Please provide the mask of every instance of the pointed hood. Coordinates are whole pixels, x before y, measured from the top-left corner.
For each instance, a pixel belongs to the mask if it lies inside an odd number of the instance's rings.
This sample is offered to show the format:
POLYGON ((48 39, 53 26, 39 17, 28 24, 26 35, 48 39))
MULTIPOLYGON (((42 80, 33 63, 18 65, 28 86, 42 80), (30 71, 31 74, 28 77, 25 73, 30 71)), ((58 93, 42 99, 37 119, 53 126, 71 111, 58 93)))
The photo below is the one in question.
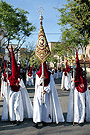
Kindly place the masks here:
MULTIPOLYGON (((51 75, 50 71, 48 71, 47 67, 46 62, 43 63, 44 71, 44 75, 45 77, 44 82, 44 86, 47 86, 49 84, 50 80, 50 73, 51 75)), ((42 74, 42 62, 41 65, 40 70, 36 73, 39 77, 40 78, 42 74)))
POLYGON ((66 64, 65 72, 70 72, 70 66, 68 65, 68 61, 67 59, 66 64))
POLYGON ((65 72, 68 72, 68 61, 67 59, 66 64, 65 72))
POLYGON ((79 68, 80 70, 80 65, 78 57, 77 48, 76 51, 76 68, 79 68))
POLYGON ((87 89, 87 81, 84 77, 83 79, 82 68, 80 67, 80 63, 79 62, 77 50, 76 51, 76 73, 75 82, 75 86, 78 92, 82 93, 86 91, 87 89))
POLYGON ((63 70, 65 76, 67 76, 68 68, 67 64, 68 62, 67 60, 66 62, 66 68, 64 69, 63 70))
POLYGON ((6 64, 3 56, 3 59, 4 69, 6 69, 6 64))
POLYGON ((20 87, 18 78, 20 78, 20 75, 18 73, 18 69, 17 65, 14 54, 12 46, 11 47, 11 55, 12 69, 12 75, 7 79, 9 80, 12 91, 17 92, 19 91, 20 87))
MULTIPOLYGON (((80 67, 80 63, 79 62, 77 50, 76 51, 76 77, 79 79, 81 76, 83 78, 82 72, 82 68, 80 67)), ((82 81, 83 81, 83 80, 82 79, 82 81)))
POLYGON ((12 44, 11 47, 11 57, 12 69, 12 76, 15 77, 15 76, 18 72, 18 68, 17 65, 14 54, 12 44))
POLYGON ((33 64, 28 73, 28 77, 29 75, 31 78, 32 74, 32 69, 34 64, 33 64))
POLYGON ((70 72, 70 65, 68 68, 68 72, 70 72))
POLYGON ((4 81, 7 82, 7 78, 6 71, 6 66, 5 61, 3 56, 3 62, 5 71, 3 75, 4 77, 4 81))

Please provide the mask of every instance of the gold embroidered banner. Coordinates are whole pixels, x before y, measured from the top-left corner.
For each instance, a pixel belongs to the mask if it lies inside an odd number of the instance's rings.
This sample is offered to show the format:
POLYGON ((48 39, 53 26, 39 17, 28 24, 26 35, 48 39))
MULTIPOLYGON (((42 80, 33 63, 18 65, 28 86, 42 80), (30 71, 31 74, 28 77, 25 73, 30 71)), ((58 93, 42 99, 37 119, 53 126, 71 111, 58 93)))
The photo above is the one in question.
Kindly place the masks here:
POLYGON ((40 60, 43 64, 51 53, 50 52, 50 51, 46 37, 44 31, 42 24, 42 20, 40 23, 40 29, 37 42, 36 51, 35 53, 39 60, 40 60))

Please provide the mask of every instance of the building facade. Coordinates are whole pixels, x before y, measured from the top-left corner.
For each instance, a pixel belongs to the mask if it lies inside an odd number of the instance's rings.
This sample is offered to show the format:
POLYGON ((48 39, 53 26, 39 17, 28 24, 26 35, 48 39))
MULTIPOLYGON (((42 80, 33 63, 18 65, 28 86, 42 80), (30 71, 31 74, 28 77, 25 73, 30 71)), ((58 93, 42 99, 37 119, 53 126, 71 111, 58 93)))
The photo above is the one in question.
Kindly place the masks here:
MULTIPOLYGON (((65 65, 66 59, 65 57, 62 61, 61 57, 57 56, 59 55, 54 55, 54 57, 58 59, 57 66, 57 68, 63 65, 65 65)), ((85 55, 85 57, 88 57, 88 60, 90 59, 90 41, 88 46, 87 44, 86 51, 84 49, 83 52, 87 53, 85 55)), ((48 44, 51 52, 54 47, 54 45, 58 43, 59 44, 61 43, 59 42, 49 42, 48 44)), ((79 49, 79 56, 78 54, 79 60, 83 59, 82 51, 80 51, 79 49)), ((49 66, 54 67, 54 64, 52 63, 49 64, 51 65, 49 66)), ((72 64, 72 63, 71 62, 71 64, 72 64)), ((87 59, 87 58, 86 58, 86 59, 87 59)))

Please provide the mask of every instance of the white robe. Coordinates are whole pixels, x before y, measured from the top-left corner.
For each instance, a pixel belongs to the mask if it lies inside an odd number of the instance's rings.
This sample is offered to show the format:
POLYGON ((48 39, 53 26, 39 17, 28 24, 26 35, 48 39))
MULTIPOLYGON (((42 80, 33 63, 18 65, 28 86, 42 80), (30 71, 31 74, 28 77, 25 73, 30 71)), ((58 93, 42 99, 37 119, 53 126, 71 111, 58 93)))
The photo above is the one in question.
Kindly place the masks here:
POLYGON ((58 73, 55 73, 55 70, 54 72, 54 79, 58 79, 58 73))
POLYGON ((26 85, 30 85, 28 86, 34 85, 33 80, 33 74, 32 76, 28 76, 27 74, 27 78, 26 85))
POLYGON ((28 70, 26 73, 26 85, 28 85, 29 81, 28 70))
MULTIPOLYGON (((85 118, 87 122, 90 122, 90 98, 89 94, 88 85, 87 86, 87 91, 83 93, 78 92, 75 87, 74 92, 74 122, 79 123, 83 123, 85 118), (85 105, 85 97, 86 99, 86 108, 85 105), (85 115, 86 112, 86 117, 85 115)), ((73 82, 72 85, 69 96, 68 110, 67 113, 67 122, 73 122, 73 92, 72 88, 73 86, 73 82)))
POLYGON ((24 113, 24 118, 33 118, 33 107, 31 101, 29 97, 28 92, 26 88, 22 79, 21 80, 20 84, 21 88, 21 91, 23 103, 24 113))
POLYGON ((71 87, 71 74, 69 73, 68 72, 66 77, 64 74, 64 72, 63 72, 61 85, 61 89, 66 88, 64 89, 69 90, 71 87))
POLYGON ((58 78, 62 78, 62 71, 59 72, 58 70, 58 78))
POLYGON ((20 86, 20 90, 17 92, 12 91, 10 85, 8 88, 9 95, 8 99, 9 115, 9 119, 8 116, 8 108, 6 108, 7 104, 6 99, 4 99, 2 114, 2 121, 6 121, 6 120, 10 119, 10 121, 14 121, 15 120, 19 121, 23 121, 24 118, 32 118, 33 116, 33 109, 32 104, 30 99, 26 88, 24 84, 22 79, 21 78, 20 86))
POLYGON ((48 86, 44 87, 44 89, 46 92, 44 96, 44 104, 43 106, 43 101, 42 90, 43 92, 42 86, 39 85, 42 83, 42 79, 38 77, 37 73, 36 75, 36 80, 35 89, 35 93, 33 103, 34 107, 33 105, 33 122, 38 123, 36 122, 41 122, 43 121, 48 123, 51 122, 56 122, 58 124, 60 122, 64 122, 64 119, 62 111, 58 97, 55 85, 54 80, 51 74, 50 77, 50 84, 49 82, 48 86), (49 114, 51 115, 51 119, 50 120, 49 114))
POLYGON ((9 98, 9 113, 10 121, 16 121, 14 120, 19 121, 23 121, 24 117, 24 113, 22 112, 24 112, 23 107, 23 103, 21 94, 21 90, 20 90, 17 92, 15 92, 10 89, 9 98))
POLYGON ((9 90, 7 84, 8 83, 3 80, 3 88, 2 86, 3 90, 3 93, 2 91, 4 99, 3 104, 2 115, 2 119, 1 117, 2 121, 7 121, 9 119, 8 110, 8 98, 9 90))
POLYGON ((4 84, 5 80, 4 82, 4 77, 2 73, 1 84, 1 97, 4 98, 4 92, 5 82, 4 84))
POLYGON ((33 78, 33 73, 31 77, 29 75, 28 77, 28 72, 27 70, 26 77, 26 85, 30 85, 28 86, 34 85, 33 78))

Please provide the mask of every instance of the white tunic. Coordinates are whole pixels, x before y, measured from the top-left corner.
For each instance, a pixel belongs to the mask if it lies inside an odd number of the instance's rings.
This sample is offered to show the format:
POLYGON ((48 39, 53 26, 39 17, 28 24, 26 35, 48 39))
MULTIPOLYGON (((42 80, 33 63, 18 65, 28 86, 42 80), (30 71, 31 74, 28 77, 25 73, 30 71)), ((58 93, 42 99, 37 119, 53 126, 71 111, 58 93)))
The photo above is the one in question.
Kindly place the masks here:
POLYGON ((3 80, 3 88, 2 86, 3 90, 2 92, 4 99, 3 103, 2 116, 2 121, 7 121, 9 119, 8 114, 8 96, 9 90, 7 85, 7 81, 6 83, 3 79, 2 82, 3 80))
POLYGON ((64 89, 69 90, 71 87, 71 74, 69 73, 68 72, 66 77, 64 74, 64 72, 63 72, 61 85, 61 89, 66 88, 64 89))
POLYGON ((17 92, 15 92, 10 89, 9 98, 9 113, 10 121, 16 121, 14 120, 19 121, 23 121, 24 117, 24 114, 23 111, 24 113, 23 108, 23 103, 21 94, 21 90, 20 90, 17 92))
POLYGON ((59 72, 58 70, 58 78, 62 78, 62 71, 59 72))
POLYGON ((23 102, 24 114, 24 118, 33 118, 33 107, 31 101, 29 97, 28 92, 26 88, 22 79, 21 80, 20 84, 21 88, 21 93, 23 102))
POLYGON ((27 78, 26 85, 30 85, 28 86, 34 85, 33 80, 33 74, 32 76, 28 76, 27 74, 27 78))
POLYGON ((1 97, 4 98, 4 88, 5 90, 4 86, 5 88, 5 83, 3 74, 2 73, 1 84, 1 97))
POLYGON ((54 72, 54 79, 58 79, 58 73, 55 73, 55 70, 54 72))
MULTIPOLYGON (((87 122, 90 122, 90 98, 89 94, 88 85, 87 86, 87 91, 83 93, 81 93, 76 90, 76 89, 75 87, 74 94, 74 122, 79 123, 83 123, 85 118, 87 122), (86 108, 85 105, 85 97, 86 99, 86 108), (86 117, 85 115, 86 112, 86 117)), ((67 118, 67 122, 73 122, 73 90, 72 89, 70 90, 69 101, 68 105, 67 118)), ((73 84, 72 85, 73 87, 73 84)))
POLYGON ((46 92, 44 96, 44 106, 43 103, 43 99, 42 90, 43 92, 42 86, 39 85, 42 83, 42 79, 38 77, 37 73, 36 75, 36 80, 35 89, 35 93, 33 103, 34 106, 33 111, 33 122, 38 123, 36 122, 41 122, 43 121, 48 123, 51 122, 56 122, 58 124, 60 122, 64 122, 64 119, 62 111, 58 97, 55 85, 54 80, 51 74, 50 77, 50 84, 49 82, 48 86, 44 87, 44 89, 46 92), (49 114, 51 116, 51 120, 49 116, 49 114))
MULTIPOLYGON (((26 88, 24 84, 22 79, 21 78, 20 86, 20 90, 17 92, 12 91, 10 86, 8 87, 9 97, 8 96, 6 93, 6 97, 8 98, 7 101, 5 97, 4 100, 2 114, 2 120, 4 121, 8 120, 10 117, 10 121, 14 121, 15 120, 19 121, 23 121, 24 118, 32 118, 33 116, 33 109, 32 104, 30 99, 26 88), (8 108, 9 106, 9 118, 8 117, 8 108), (8 105, 7 104, 8 101, 8 105)), ((6 88, 5 90, 7 90, 6 88)))

